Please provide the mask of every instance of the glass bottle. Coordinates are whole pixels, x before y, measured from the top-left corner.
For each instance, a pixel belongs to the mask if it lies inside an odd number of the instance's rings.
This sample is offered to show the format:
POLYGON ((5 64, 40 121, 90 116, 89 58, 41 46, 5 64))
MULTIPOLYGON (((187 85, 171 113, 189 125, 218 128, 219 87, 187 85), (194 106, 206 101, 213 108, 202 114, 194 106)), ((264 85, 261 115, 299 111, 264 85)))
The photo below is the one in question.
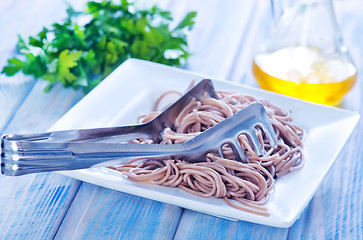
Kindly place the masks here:
POLYGON ((290 0, 282 11, 273 28, 268 39, 263 45, 261 50, 255 57, 253 63, 253 72, 255 77, 261 88, 287 95, 322 104, 339 106, 344 96, 353 86, 356 80, 357 70, 354 64, 347 48, 344 44, 337 24, 333 8, 332 0, 290 0))

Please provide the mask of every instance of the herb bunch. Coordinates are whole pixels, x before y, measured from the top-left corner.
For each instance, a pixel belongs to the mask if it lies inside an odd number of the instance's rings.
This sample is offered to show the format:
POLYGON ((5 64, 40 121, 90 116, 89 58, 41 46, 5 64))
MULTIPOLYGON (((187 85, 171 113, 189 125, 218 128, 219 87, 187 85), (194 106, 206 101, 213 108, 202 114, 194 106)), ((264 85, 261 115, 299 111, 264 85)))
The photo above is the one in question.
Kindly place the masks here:
POLYGON ((137 58, 156 62, 168 65, 179 65, 190 56, 187 47, 185 29, 190 30, 193 26, 196 12, 189 12, 172 30, 170 26, 173 21, 170 11, 164 11, 155 5, 149 9, 137 10, 132 2, 122 0, 118 3, 105 0, 101 2, 91 1, 87 3, 87 9, 83 12, 76 12, 70 5, 67 10, 67 16, 63 23, 55 23, 49 28, 44 28, 40 33, 26 41, 20 35, 17 46, 20 56, 9 59, 7 64, 1 72, 10 77, 20 71, 27 75, 31 75, 35 78, 40 78, 50 83, 44 90, 48 92, 54 84, 60 82, 65 87, 71 87, 75 89, 82 88, 85 93, 91 90, 120 64, 129 58, 137 58))

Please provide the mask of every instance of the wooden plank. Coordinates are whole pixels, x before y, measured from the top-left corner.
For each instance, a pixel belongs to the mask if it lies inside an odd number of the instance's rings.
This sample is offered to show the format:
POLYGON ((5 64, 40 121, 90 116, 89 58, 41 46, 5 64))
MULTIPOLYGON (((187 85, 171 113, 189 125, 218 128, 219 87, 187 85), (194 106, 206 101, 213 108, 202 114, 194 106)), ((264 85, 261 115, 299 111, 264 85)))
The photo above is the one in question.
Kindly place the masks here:
MULTIPOLYGON (((54 173, 38 174, 19 177, 10 177, 0 176, 1 191, 0 196, 0 239, 46 239, 54 236, 79 186, 79 181, 54 173)), ((44 131, 48 128, 82 97, 81 93, 70 90, 64 90, 59 86, 47 95, 43 91, 46 82, 35 81, 30 77, 18 74, 13 77, 0 76, 0 109, 1 113, 0 120, 0 132, 5 133, 44 131)), ((0 39, 0 67, 3 67, 8 59, 16 54, 14 50, 18 32, 24 37, 37 34, 45 24, 49 25, 65 16, 66 5, 64 1, 30 1, 20 0, 16 1, 1 1, 0 30, 2 36, 7 36, 0 39), (27 22, 32 24, 23 24, 27 22)))
POLYGON ((34 82, 32 78, 26 77, 22 75, 17 76, 12 78, 10 82, 8 77, 8 79, 4 77, 0 77, 0 113, 1 111, 0 118, 0 133, 2 133, 4 129, 17 109, 33 86, 34 82))
POLYGON ((17 110, 13 116, 12 120, 4 130, 3 133, 23 133, 40 132, 45 131, 49 128, 63 115, 85 95, 80 91, 75 91, 71 89, 65 89, 60 85, 55 86, 53 90, 46 94, 43 90, 47 85, 47 82, 43 81, 37 81, 35 85, 32 88, 25 100, 17 110))
MULTIPOLYGON (((70 178, 54 173, 46 174, 35 174, 18 177, 6 177, 1 174, 0 181, 1 188, 0 201, 0 230, 0 239, 23 239, 28 237, 30 239, 45 239, 54 236, 74 196, 78 189, 80 182, 74 179, 70 178)), ((32 89, 26 99, 13 117, 12 120, 4 131, 6 133, 18 133, 41 132, 46 130, 83 96, 82 94, 69 89, 67 90, 59 86, 49 93, 44 93, 42 89, 46 86, 45 82, 38 81, 32 89)))
POLYGON ((123 193, 96 186, 83 182, 55 238, 56 239, 172 239, 179 222, 182 209, 178 207, 123 193))
POLYGON ((71 201, 79 186, 79 181, 54 173, 48 173, 44 174, 37 174, 18 177, 8 177, 1 175, 0 178, 1 191, 0 198, 0 239, 48 239, 54 236, 66 212, 71 201))
POLYGON ((222 239, 285 239, 288 233, 286 229, 272 227, 241 221, 232 221, 208 215, 194 212, 189 210, 184 210, 182 217, 175 236, 175 239, 222 239))
POLYGON ((274 20, 272 14, 271 8, 270 1, 260 1, 255 8, 254 13, 249 21, 248 27, 245 32, 245 38, 243 38, 239 45, 239 48, 231 66, 228 77, 231 81, 255 87, 259 87, 257 83, 254 78, 252 71, 252 64, 254 57, 259 51, 261 46, 264 42, 268 36, 270 29, 273 25, 274 20))
POLYGON ((256 1, 241 1, 237 0, 227 1, 220 1, 214 0, 212 1, 204 0, 202 1, 173 1, 170 7, 175 13, 175 19, 180 19, 186 12, 196 10, 198 15, 197 16, 195 25, 188 37, 190 49, 193 54, 188 61, 186 69, 213 76, 220 79, 229 80, 229 73, 233 65, 242 41, 245 37, 249 28, 250 20, 254 15, 256 1))
POLYGON ((362 205, 363 193, 362 185, 363 181, 362 174, 363 170, 361 158, 363 151, 363 146, 361 136, 362 126, 361 122, 353 135, 350 139, 337 160, 323 182, 313 199, 304 213, 308 215, 296 222, 289 232, 289 239, 295 239, 299 236, 303 239, 361 239, 363 235, 362 219, 363 209, 362 205))

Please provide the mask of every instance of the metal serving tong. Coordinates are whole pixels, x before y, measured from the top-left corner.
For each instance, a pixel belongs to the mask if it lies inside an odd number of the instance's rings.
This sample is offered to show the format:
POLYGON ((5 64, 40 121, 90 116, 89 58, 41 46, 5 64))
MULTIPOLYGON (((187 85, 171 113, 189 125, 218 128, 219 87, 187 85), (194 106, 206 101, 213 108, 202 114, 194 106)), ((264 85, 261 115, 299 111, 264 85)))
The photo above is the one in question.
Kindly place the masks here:
POLYGON ((148 123, 138 125, 104 128, 71 130, 22 135, 16 134, 4 135, 1 140, 1 173, 10 176, 16 176, 33 173, 52 171, 82 169, 94 166, 112 166, 126 163, 133 158, 151 158, 164 159, 168 157, 194 162, 204 161, 206 153, 217 152, 223 157, 222 146, 229 143, 238 161, 244 161, 245 157, 238 140, 238 135, 245 134, 257 155, 262 155, 262 149, 254 128, 260 127, 265 133, 272 146, 277 147, 277 138, 263 105, 255 103, 238 112, 212 127, 185 143, 169 145, 153 144, 137 144, 124 142, 134 139, 146 138, 155 140, 157 142, 161 140, 163 130, 168 127, 173 129, 175 120, 180 112, 193 98, 198 99, 207 94, 211 97, 217 97, 211 81, 206 79, 199 83, 172 105, 148 123), (118 143, 101 141, 107 139, 116 139, 118 143))

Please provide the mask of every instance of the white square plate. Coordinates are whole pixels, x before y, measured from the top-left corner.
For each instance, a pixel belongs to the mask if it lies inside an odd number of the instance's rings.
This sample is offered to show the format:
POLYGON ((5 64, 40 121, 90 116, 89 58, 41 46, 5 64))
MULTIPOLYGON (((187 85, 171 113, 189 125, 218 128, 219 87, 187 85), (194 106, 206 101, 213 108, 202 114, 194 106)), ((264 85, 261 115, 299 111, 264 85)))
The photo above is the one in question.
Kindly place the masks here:
MULTIPOLYGON (((266 206, 270 213, 269 217, 256 215, 237 210, 229 206, 221 199, 196 197, 179 189, 161 186, 155 186, 132 182, 125 177, 119 172, 104 168, 97 168, 73 171, 60 172, 65 175, 101 186, 205 213, 230 219, 243 220, 278 227, 289 227, 294 223, 313 196, 322 180, 335 160, 359 120, 359 114, 336 108, 314 104, 266 91, 228 82, 212 79, 216 89, 232 89, 241 93, 264 98, 286 109, 293 110, 294 122, 306 129, 307 133, 304 146, 305 162, 301 169, 279 178, 270 194, 270 198, 266 206)), ((67 129, 101 127, 132 124, 136 123, 139 114, 150 112, 153 104, 159 95, 168 90, 177 90, 184 91, 192 79, 199 80, 210 77, 199 74, 175 68, 140 60, 130 59, 121 65, 98 86, 67 113, 53 126, 50 130, 63 130, 67 129)))

